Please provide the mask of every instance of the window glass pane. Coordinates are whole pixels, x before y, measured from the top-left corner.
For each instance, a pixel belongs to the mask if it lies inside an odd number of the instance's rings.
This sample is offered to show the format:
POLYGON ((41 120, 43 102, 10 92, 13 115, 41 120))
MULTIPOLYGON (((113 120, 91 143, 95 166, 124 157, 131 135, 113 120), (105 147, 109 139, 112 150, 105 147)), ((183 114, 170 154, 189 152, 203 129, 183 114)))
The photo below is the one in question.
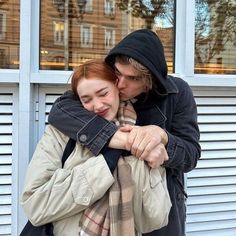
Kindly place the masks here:
POLYGON ((213 0, 196 0, 195 8, 195 73, 220 74, 236 74, 236 1, 234 0, 223 1, 213 0))
POLYGON ((19 23, 20 15, 20 0, 1 0, 0 3, 0 69, 18 69, 19 67, 19 33, 20 27, 19 23))
POLYGON ((112 47, 113 47, 126 35, 134 30, 142 28, 149 28, 155 31, 159 36, 163 42, 170 74, 174 71, 173 63, 174 53, 174 29, 175 25, 174 12, 174 0, 158 1, 149 1, 145 0, 141 1, 133 1, 129 4, 125 1, 103 0, 91 0, 87 1, 83 0, 41 0, 40 38, 40 69, 59 70, 70 70, 86 60, 93 58, 104 58, 112 47))

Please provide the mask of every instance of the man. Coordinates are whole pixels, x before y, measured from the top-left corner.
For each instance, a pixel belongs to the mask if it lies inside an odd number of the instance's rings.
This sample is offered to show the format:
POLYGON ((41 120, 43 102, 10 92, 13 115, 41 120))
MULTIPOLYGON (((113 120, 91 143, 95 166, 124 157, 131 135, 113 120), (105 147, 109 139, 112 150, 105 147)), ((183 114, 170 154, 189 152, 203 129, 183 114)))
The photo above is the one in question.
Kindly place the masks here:
MULTIPOLYGON (((191 171, 196 166, 197 161, 200 157, 199 132, 197 121, 197 111, 196 106, 191 89, 186 82, 179 78, 173 77, 167 75, 167 67, 163 47, 161 42, 155 33, 146 29, 142 29, 133 32, 128 35, 117 45, 111 50, 105 60, 109 64, 115 69, 118 79, 117 85, 120 91, 120 96, 122 100, 126 100, 131 99, 137 115, 137 124, 140 127, 126 128, 130 131, 128 140, 125 149, 130 151, 134 155, 139 158, 146 161, 150 167, 154 168, 163 164, 166 168, 167 174, 167 182, 172 204, 168 225, 159 230, 144 234, 150 236, 181 236, 185 235, 185 225, 186 213, 185 200, 187 196, 184 190, 184 173, 191 171)), ((80 103, 73 99, 72 93, 66 93, 56 101, 49 115, 49 122, 67 135, 77 140, 88 148, 96 155, 103 152, 108 146, 112 148, 119 148, 119 139, 122 131, 118 131, 115 125, 106 121, 100 117, 89 113, 83 109, 80 103)))

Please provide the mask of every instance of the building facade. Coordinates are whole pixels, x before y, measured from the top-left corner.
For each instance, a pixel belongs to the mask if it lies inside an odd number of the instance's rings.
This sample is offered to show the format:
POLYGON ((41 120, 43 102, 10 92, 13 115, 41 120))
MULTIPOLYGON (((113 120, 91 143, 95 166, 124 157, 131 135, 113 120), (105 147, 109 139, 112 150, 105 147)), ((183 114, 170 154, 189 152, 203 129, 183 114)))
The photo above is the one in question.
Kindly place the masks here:
POLYGON ((198 107, 198 119, 201 135, 202 156, 199 161, 196 169, 186 174, 187 208, 186 236, 220 236, 226 234, 230 236, 236 236, 236 51, 235 14, 236 4, 235 0, 223 1, 175 0, 166 0, 158 12, 157 5, 148 5, 152 1, 144 1, 144 5, 136 9, 134 5, 124 3, 130 1, 98 0, 81 1, 77 0, 0 0, 0 7, 0 235, 18 235, 27 220, 19 203, 27 167, 37 143, 44 131, 49 111, 54 100, 69 88, 68 81, 73 69, 81 63, 91 58, 103 58, 116 43, 133 30, 146 27, 150 28, 158 34, 163 42, 168 65, 169 73, 182 78, 189 83, 193 91, 198 107))

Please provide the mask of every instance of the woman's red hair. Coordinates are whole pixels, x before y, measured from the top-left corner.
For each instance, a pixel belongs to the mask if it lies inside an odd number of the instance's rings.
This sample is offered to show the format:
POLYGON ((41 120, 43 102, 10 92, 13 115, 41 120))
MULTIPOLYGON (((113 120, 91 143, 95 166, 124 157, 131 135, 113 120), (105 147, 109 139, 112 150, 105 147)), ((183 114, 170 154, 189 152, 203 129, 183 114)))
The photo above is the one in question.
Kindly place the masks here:
POLYGON ((86 79, 97 78, 102 80, 109 81, 115 84, 117 79, 117 77, 114 72, 112 68, 106 64, 103 60, 96 59, 92 59, 80 65, 73 74, 72 76, 71 83, 71 88, 74 93, 74 94, 78 96, 77 88, 78 84, 81 79, 86 79))

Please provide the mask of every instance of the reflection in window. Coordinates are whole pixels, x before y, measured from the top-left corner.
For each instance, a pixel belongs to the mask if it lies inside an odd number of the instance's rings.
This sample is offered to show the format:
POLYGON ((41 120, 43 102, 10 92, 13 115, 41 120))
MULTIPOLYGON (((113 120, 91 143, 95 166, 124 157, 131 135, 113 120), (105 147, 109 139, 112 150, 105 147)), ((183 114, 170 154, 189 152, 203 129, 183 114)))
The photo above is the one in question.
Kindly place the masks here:
POLYGON ((5 49, 0 49, 0 64, 2 67, 3 69, 5 64, 6 66, 8 62, 7 54, 5 49))
POLYGON ((41 0, 40 25, 40 69, 59 70, 71 70, 86 60, 94 58, 104 58, 112 47, 118 43, 124 36, 134 30, 142 28, 149 28, 158 34, 162 41, 164 46, 168 67, 170 73, 174 72, 173 60, 174 56, 174 29, 175 25, 174 12, 174 0, 169 0, 161 1, 162 3, 156 4, 157 1, 148 1, 144 0, 140 1, 102 0, 95 1, 73 0, 66 0, 66 5, 64 0, 41 0), (63 24, 56 26, 55 23, 64 22, 64 33, 63 30, 63 24), (128 2, 132 2, 131 6, 128 2))
POLYGON ((115 13, 115 4, 114 0, 105 0, 104 5, 105 3, 104 8, 105 15, 114 15, 115 13))
POLYGON ((1 40, 5 39, 6 33, 6 13, 0 12, 0 40, 1 40))
POLYGON ((92 45, 92 28, 89 26, 82 26, 81 29, 81 47, 91 47, 92 45))
POLYGON ((54 44, 57 45, 63 45, 64 39, 64 22, 59 22, 55 21, 53 22, 54 28, 54 44))
POLYGON ((93 1, 91 0, 87 0, 86 3, 85 8, 85 12, 91 12, 93 9, 93 1))
POLYGON ((19 21, 20 17, 19 12, 20 14, 19 0, 10 0, 6 1, 0 1, 0 69, 18 69, 19 67, 19 36, 20 26, 19 21))
POLYGON ((115 42, 115 30, 113 29, 105 29, 105 48, 108 49, 112 48, 114 46, 115 42))
POLYGON ((236 1, 234 0, 223 1, 201 0, 196 0, 195 9, 196 7, 195 16, 195 73, 222 74, 236 74, 236 26, 236 1))

